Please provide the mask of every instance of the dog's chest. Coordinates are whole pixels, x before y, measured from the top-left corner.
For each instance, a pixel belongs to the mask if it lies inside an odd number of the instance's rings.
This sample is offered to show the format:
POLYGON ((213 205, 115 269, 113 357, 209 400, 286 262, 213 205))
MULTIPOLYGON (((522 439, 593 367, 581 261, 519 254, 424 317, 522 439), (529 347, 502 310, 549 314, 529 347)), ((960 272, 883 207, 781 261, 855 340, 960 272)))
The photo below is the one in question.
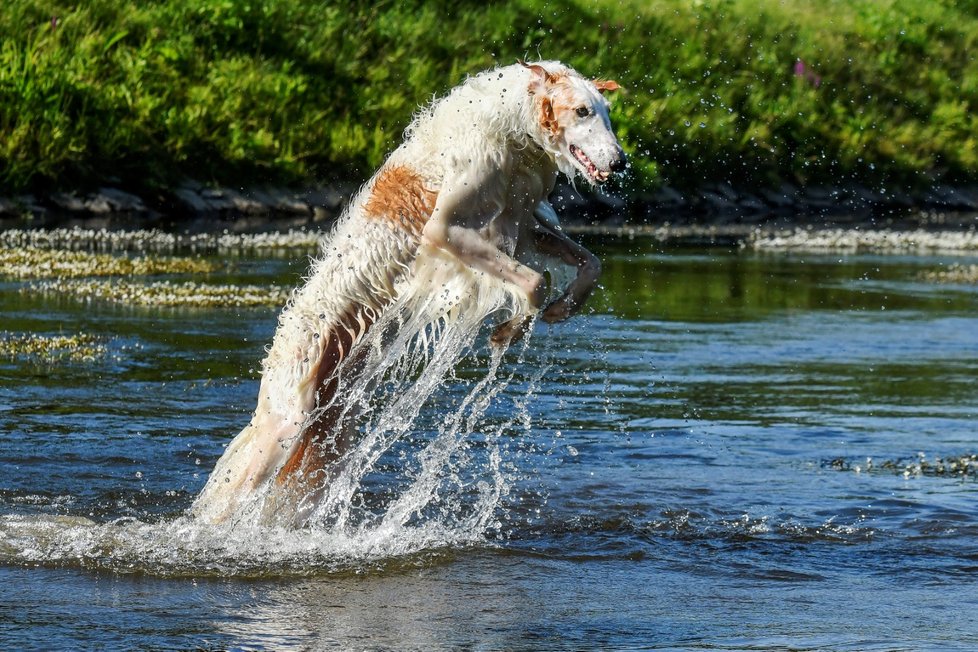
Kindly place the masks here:
POLYGON ((539 157, 527 159, 517 160, 512 172, 503 211, 490 225, 491 233, 487 234, 498 248, 512 256, 518 247, 521 235, 527 232, 527 227, 534 223, 534 213, 540 202, 547 199, 554 186, 556 179, 556 169, 550 166, 540 165, 539 157))

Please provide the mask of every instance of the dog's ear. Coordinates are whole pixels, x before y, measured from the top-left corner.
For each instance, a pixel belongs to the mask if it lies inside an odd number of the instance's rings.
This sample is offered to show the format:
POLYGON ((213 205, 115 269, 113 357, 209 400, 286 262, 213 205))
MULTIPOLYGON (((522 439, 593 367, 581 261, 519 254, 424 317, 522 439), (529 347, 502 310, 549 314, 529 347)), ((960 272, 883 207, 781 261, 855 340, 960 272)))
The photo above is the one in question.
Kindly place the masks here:
POLYGON ((556 81, 556 77, 550 73, 542 66, 538 64, 529 64, 522 60, 518 60, 518 63, 531 71, 534 75, 530 85, 530 92, 534 93, 545 88, 545 85, 552 84, 556 81))
POLYGON ((622 87, 615 81, 611 80, 594 79, 592 83, 597 89, 597 90, 603 94, 607 92, 613 92, 618 90, 622 87))
POLYGON ((559 125, 554 112, 552 103, 549 97, 545 97, 541 100, 540 109, 541 113, 540 118, 541 125, 545 131, 555 135, 559 132, 559 125))

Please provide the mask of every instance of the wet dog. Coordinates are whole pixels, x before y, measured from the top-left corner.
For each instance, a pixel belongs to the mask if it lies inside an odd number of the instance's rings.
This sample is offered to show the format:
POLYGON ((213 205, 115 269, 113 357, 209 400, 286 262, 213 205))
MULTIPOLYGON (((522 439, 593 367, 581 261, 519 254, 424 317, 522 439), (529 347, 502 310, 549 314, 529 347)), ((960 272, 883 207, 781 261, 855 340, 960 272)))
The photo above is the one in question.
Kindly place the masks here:
POLYGON ((354 415, 348 408, 343 383, 364 371, 369 352, 365 338, 406 291, 435 294, 448 285, 431 272, 433 260, 502 284, 512 298, 505 319, 490 337, 498 347, 522 336, 537 315, 548 324, 567 319, 579 310, 593 289, 601 268, 596 257, 564 234, 548 200, 560 172, 598 186, 623 167, 626 159, 611 127, 605 93, 619 88, 615 81, 589 80, 557 61, 499 67, 470 78, 446 96, 420 111, 406 131, 406 138, 354 198, 327 238, 305 284, 294 292, 282 314, 263 368, 257 408, 250 423, 229 445, 191 510, 197 517, 214 523, 239 516, 259 488, 277 496, 259 517, 301 523, 300 505, 329 479, 329 467, 340 462, 355 443, 354 415), (544 268, 549 260, 574 270, 568 283, 555 288, 544 268))

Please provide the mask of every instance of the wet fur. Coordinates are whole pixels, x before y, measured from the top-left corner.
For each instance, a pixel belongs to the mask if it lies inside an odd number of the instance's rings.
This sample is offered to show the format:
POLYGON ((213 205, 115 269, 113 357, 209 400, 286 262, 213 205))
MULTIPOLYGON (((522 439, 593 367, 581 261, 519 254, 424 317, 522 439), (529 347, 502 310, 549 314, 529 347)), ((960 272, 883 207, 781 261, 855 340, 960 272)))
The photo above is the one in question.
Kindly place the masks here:
POLYGON ((505 299, 482 305, 487 314, 501 313, 505 321, 494 338, 500 345, 522 334, 540 305, 540 283, 547 268, 576 271, 576 290, 562 293, 565 283, 549 289, 558 298, 544 311, 556 321, 571 315, 590 291, 597 274, 596 258, 561 234, 547 200, 559 169, 570 175, 580 172, 558 144, 562 106, 559 84, 578 74, 556 62, 498 68, 472 78, 416 115, 402 143, 352 201, 323 244, 304 285, 294 291, 280 317, 273 341, 264 362, 257 407, 250 423, 228 446, 191 511, 199 518, 215 522, 252 515, 252 496, 260 489, 271 495, 255 515, 258 519, 298 523, 315 493, 324 491, 355 442, 356 413, 346 393, 352 380, 365 374, 365 365, 376 364, 376 350, 383 345, 380 336, 365 344, 366 335, 381 320, 392 333, 415 317, 411 329, 420 334, 430 322, 476 304, 479 284, 492 279, 505 299), (468 278, 449 296, 454 278, 468 278), (441 291, 445 294, 435 306, 430 300, 441 291), (469 237, 473 247, 458 248, 469 237))

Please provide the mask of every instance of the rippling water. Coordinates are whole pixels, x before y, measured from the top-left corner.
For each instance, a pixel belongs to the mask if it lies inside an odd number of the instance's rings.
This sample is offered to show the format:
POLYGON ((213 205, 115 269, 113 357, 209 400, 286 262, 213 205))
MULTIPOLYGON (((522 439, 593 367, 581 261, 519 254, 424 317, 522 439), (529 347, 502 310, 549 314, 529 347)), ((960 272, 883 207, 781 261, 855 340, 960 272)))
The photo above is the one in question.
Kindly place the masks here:
MULTIPOLYGON (((591 314, 555 328, 538 327, 527 350, 510 350, 501 368, 510 382, 489 408, 452 472, 505 485, 493 521, 465 535, 417 519, 393 533, 260 531, 234 535, 200 528, 182 517, 225 445, 249 418, 257 391, 257 365, 276 323, 273 309, 132 309, 21 294, 22 283, 0 282, 1 330, 50 334, 88 331, 108 337, 109 356, 94 363, 39 364, 19 359, 0 361, 0 648, 483 649, 975 649, 978 616, 978 287, 925 283, 922 274, 963 259, 914 256, 811 256, 682 249, 663 251, 649 240, 590 241, 604 261, 605 275, 591 314), (500 458, 490 464, 490 440, 500 458)), ((294 284, 305 269, 305 253, 288 258, 233 258, 233 269, 216 281, 294 284)), ((441 396, 462 396, 487 362, 484 354, 464 362, 441 396)), ((391 451, 364 501, 383 507, 385 470, 395 469, 403 451, 391 451)), ((435 431, 446 402, 437 398, 423 408, 420 423, 435 431)), ((404 448, 431 440, 422 432, 404 448)))

